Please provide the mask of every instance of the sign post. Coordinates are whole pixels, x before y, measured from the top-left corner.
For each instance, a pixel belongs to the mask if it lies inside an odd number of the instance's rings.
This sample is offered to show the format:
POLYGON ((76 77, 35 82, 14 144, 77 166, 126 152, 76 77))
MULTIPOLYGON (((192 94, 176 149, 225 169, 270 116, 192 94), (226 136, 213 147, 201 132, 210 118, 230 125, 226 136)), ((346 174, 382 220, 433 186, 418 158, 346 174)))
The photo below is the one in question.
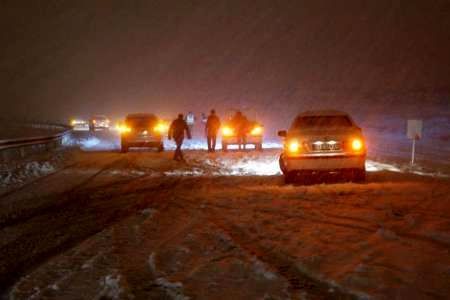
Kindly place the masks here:
POLYGON ((422 135, 423 121, 421 120, 408 120, 407 123, 407 137, 412 140, 412 149, 411 162, 411 166, 415 165, 414 164, 415 158, 415 148, 416 140, 417 140, 421 139, 422 135))

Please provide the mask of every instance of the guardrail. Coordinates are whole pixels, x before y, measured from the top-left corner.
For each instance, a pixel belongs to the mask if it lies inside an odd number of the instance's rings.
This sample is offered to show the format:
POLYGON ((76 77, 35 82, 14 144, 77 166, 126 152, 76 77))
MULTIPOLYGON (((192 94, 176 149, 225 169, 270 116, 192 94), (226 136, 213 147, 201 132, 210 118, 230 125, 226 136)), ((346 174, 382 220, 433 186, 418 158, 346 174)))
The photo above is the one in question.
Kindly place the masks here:
MULTIPOLYGON (((46 124, 47 128, 52 129, 61 129, 61 132, 54 134, 46 136, 27 137, 23 138, 11 139, 0 140, 0 159, 5 161, 11 159, 19 157, 23 158, 29 154, 34 153, 41 151, 48 151, 52 149, 56 149, 62 145, 62 140, 71 130, 69 127, 60 125, 51 125, 51 128, 46 124)), ((43 127, 37 127, 40 128, 45 128, 43 127)))

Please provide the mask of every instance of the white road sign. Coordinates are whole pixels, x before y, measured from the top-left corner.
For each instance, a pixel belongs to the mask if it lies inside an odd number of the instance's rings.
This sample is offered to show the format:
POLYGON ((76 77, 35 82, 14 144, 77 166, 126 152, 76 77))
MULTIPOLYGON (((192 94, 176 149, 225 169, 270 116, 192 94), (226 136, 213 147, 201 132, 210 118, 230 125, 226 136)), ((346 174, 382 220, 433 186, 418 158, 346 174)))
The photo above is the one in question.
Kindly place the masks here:
POLYGON ((408 120, 407 123, 407 137, 410 139, 416 140, 421 139, 422 135, 422 130, 423 124, 422 120, 408 120))

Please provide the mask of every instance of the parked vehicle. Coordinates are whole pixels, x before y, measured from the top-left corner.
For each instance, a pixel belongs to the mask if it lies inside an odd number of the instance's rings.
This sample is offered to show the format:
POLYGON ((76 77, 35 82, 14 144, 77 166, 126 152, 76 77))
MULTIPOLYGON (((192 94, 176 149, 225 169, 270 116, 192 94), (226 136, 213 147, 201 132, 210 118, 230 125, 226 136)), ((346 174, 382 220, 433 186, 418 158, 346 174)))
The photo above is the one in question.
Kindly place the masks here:
POLYGON ((262 146, 264 129, 262 125, 255 121, 251 121, 246 118, 239 110, 238 112, 222 125, 221 131, 222 139, 222 150, 227 151, 229 145, 237 145, 239 149, 243 148, 245 149, 247 145, 254 145, 255 150, 262 150, 262 146))
POLYGON ((121 134, 121 152, 128 152, 129 148, 136 147, 142 147, 157 148, 159 152, 164 150, 163 138, 168 129, 168 125, 153 114, 143 113, 136 114, 131 114, 127 115, 125 120, 119 129, 121 134))
POLYGON ((70 124, 73 130, 76 131, 88 131, 89 129, 89 124, 87 120, 79 119, 72 119, 70 122, 70 124))
POLYGON ((290 183, 302 177, 298 175, 312 175, 320 173, 339 173, 354 181, 365 181, 366 144, 361 130, 347 113, 336 111, 327 110, 325 111, 310 111, 299 114, 294 120, 288 131, 279 131, 278 135, 284 139, 284 149, 279 159, 280 167, 285 177, 285 182, 290 183))

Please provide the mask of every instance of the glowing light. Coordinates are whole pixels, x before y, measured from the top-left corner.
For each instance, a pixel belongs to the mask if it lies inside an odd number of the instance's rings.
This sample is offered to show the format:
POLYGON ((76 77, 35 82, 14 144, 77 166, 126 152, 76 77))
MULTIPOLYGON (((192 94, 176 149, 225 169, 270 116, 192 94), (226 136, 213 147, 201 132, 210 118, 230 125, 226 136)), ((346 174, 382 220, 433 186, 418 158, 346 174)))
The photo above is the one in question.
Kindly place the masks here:
POLYGON ((263 130, 264 129, 260 126, 258 126, 254 127, 251 131, 251 135, 257 136, 262 134, 263 130))
POLYGON ((232 128, 228 127, 224 127, 222 130, 222 134, 225 136, 232 136, 234 134, 234 130, 232 128))
POLYGON ((359 139, 356 139, 352 140, 351 146, 354 151, 358 151, 362 150, 363 146, 363 144, 361 140, 359 139))
POLYGON ((71 124, 72 126, 85 124, 86 122, 84 120, 74 119, 71 121, 71 124))
POLYGON ((159 123, 154 127, 154 131, 158 132, 159 133, 163 133, 167 132, 169 128, 168 124, 164 123, 165 122, 161 122, 159 123))
POLYGON ((126 126, 127 125, 117 125, 116 128, 120 133, 127 133, 131 132, 131 128, 126 126))
POLYGON ((295 153, 299 152, 301 146, 299 142, 295 140, 293 141, 291 141, 288 145, 288 150, 293 153, 295 153))

